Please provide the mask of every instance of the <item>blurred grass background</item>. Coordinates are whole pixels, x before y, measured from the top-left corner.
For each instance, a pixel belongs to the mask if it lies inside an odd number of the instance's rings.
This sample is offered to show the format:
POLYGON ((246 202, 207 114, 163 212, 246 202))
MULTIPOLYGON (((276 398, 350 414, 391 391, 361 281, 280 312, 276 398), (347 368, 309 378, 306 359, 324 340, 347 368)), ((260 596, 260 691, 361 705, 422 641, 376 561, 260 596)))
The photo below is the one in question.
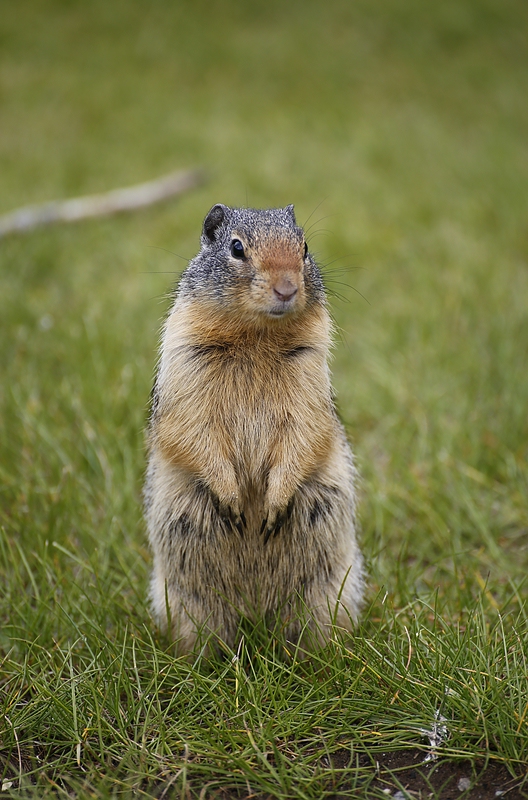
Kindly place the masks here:
MULTIPOLYGON (((385 618, 375 597, 387 594, 398 613, 417 600, 441 608, 448 621, 462 620, 476 602, 484 603, 484 627, 509 614, 525 614, 528 555, 528 6, 520 0, 447 0, 431 5, 409 0, 218 2, 24 0, 2 3, 0 19, 0 214, 22 205, 127 186, 179 168, 203 165, 210 182, 177 201, 136 214, 37 231, 0 240, 0 521, 2 533, 0 648, 13 659, 6 676, 28 683, 18 670, 37 634, 43 648, 65 647, 79 621, 98 618, 102 637, 119 630, 119 619, 150 627, 146 598, 149 565, 140 507, 144 424, 160 325, 175 278, 197 249, 202 218, 213 203, 277 207, 291 202, 325 271, 338 333, 333 369, 339 409, 354 443, 363 477, 361 514, 373 605, 366 622, 385 618)), ((526 710, 518 697, 513 727, 525 744, 494 744, 506 759, 527 751, 526 710)), ((516 638, 519 674, 526 674, 526 640, 516 638)))

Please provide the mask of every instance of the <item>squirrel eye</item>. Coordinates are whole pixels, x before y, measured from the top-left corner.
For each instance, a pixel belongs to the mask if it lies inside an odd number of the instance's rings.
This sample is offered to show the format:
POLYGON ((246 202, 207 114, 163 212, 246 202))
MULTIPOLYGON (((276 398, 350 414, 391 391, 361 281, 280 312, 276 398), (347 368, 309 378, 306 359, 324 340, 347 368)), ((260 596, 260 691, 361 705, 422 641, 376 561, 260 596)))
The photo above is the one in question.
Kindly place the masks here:
POLYGON ((239 239, 234 239, 231 243, 231 253, 233 257, 239 259, 243 259, 245 256, 244 248, 242 243, 239 239))
POLYGON ((304 258, 306 258, 308 254, 308 246, 306 242, 305 241, 304 248, 304 258))

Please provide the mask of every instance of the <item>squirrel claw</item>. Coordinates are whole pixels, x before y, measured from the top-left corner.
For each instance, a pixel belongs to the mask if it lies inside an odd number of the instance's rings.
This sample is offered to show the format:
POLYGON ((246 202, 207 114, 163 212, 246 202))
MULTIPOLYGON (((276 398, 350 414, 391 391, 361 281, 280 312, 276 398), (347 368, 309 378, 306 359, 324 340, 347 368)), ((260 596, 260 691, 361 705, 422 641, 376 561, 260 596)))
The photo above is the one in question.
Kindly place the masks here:
POLYGON ((266 533, 264 539, 264 544, 265 546, 273 534, 274 539, 282 527, 285 521, 285 515, 280 515, 282 516, 277 517, 274 523, 270 524, 267 524, 267 519, 265 522, 266 529, 266 533))
POLYGON ((265 532, 264 544, 268 544, 267 543, 270 537, 273 533, 278 531, 281 526, 281 524, 277 518, 272 523, 269 516, 263 520, 259 533, 260 536, 265 532))
POLYGON ((234 516, 232 511, 233 516, 232 517, 232 521, 240 536, 243 538, 245 529, 247 524, 245 516, 243 512, 239 512, 238 516, 234 516))
POLYGON ((291 514, 293 506, 293 499, 292 499, 285 510, 277 512, 274 514, 270 512, 263 522, 260 531, 260 536, 265 530, 264 544, 265 546, 273 534, 274 539, 275 538, 289 518, 291 514))
POLYGON ((211 492, 211 497, 213 506, 220 519, 228 532, 233 532, 237 531, 241 537, 243 537, 246 524, 246 520, 244 514, 234 509, 231 505, 221 502, 220 498, 215 494, 211 492))
POLYGON ((269 527, 267 527, 266 532, 264 539, 264 545, 266 545, 271 537, 272 533, 275 536, 281 526, 274 525, 269 527))
POLYGON ((245 537, 244 536, 245 524, 245 520, 242 519, 242 515, 236 515, 233 510, 234 509, 229 508, 226 513, 220 515, 221 518, 225 525, 227 529, 233 532, 237 531, 241 538, 245 537))
POLYGON ((235 531, 235 524, 232 519, 228 516, 222 518, 225 525, 228 530, 228 531, 233 532, 235 531))

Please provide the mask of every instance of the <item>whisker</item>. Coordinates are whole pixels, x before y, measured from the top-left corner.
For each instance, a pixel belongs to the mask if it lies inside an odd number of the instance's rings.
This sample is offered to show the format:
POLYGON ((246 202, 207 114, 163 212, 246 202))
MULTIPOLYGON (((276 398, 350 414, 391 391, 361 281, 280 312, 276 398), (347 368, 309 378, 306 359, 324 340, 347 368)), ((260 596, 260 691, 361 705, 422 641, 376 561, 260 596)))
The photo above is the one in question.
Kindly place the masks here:
POLYGON ((151 249, 158 249, 177 257, 189 263, 190 259, 182 256, 181 255, 167 249, 160 246, 151 245, 147 245, 145 246, 151 249))
POLYGON ((305 230, 308 235, 315 225, 317 225, 321 222, 327 219, 330 219, 335 215, 329 214, 322 217, 317 220, 315 220, 310 227, 305 230))
POLYGON ((333 290, 326 287, 326 292, 327 296, 334 298, 342 302, 350 303, 350 299, 333 290))
POLYGON ((302 226, 305 229, 308 223, 311 218, 320 207, 320 206, 329 198, 325 197, 318 203, 309 216, 305 221, 302 226))
MULTIPOLYGON (((329 282, 338 285, 343 286, 353 291, 357 294, 371 307, 371 302, 357 289, 353 286, 349 284, 343 282, 337 281, 331 281, 329 282)), ((327 283, 325 279, 325 286, 326 290, 329 295, 337 298, 346 302, 350 302, 350 298, 344 297, 337 292, 329 286, 328 287, 327 283)))
POLYGON ((323 263, 320 267, 321 272, 327 275, 341 275, 346 274, 350 271, 356 271, 358 270, 367 271, 367 268, 360 266, 345 265, 342 267, 328 270, 326 266, 323 263))
POLYGON ((308 233, 309 237, 310 241, 311 241, 318 236, 323 235, 328 235, 332 232, 331 231, 327 229, 321 229, 317 230, 313 233, 308 233))

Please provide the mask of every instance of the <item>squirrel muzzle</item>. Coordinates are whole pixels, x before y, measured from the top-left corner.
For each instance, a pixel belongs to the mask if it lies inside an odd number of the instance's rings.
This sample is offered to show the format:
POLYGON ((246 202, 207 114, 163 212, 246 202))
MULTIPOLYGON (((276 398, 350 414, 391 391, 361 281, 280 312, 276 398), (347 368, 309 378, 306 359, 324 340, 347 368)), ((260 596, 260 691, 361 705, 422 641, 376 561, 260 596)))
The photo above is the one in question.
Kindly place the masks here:
POLYGON ((262 312, 267 316, 278 317, 302 311, 306 303, 303 262, 300 243, 295 241, 290 243, 288 248, 283 244, 281 251, 271 245, 264 258, 255 258, 253 262, 255 273, 253 284, 252 300, 258 303, 262 312))

